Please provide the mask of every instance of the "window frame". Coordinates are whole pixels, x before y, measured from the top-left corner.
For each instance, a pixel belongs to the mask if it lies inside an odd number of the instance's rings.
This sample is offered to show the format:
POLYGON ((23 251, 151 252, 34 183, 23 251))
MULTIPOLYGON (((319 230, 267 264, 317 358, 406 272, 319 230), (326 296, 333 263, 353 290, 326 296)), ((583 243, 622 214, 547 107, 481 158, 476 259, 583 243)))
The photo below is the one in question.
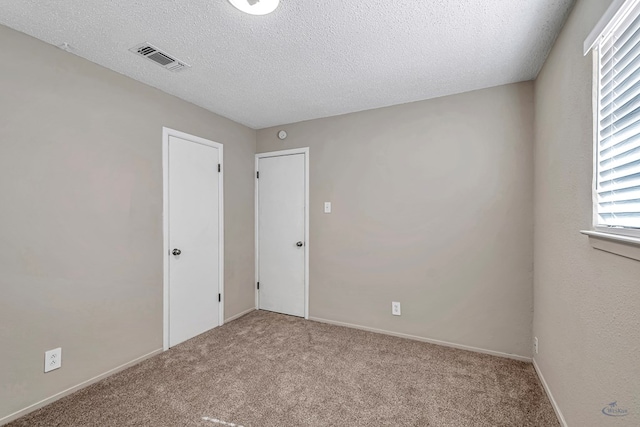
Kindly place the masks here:
POLYGON ((599 30, 599 34, 595 38, 592 32, 585 42, 585 55, 589 50, 593 50, 593 70, 592 74, 593 82, 592 88, 593 124, 593 150, 592 213, 592 229, 596 232, 634 238, 640 238, 640 227, 613 226, 601 224, 599 212, 598 186, 600 133, 601 107, 601 66, 600 62, 601 48, 612 34, 619 31, 625 25, 630 25, 640 14, 640 0, 615 1, 593 31, 599 30))

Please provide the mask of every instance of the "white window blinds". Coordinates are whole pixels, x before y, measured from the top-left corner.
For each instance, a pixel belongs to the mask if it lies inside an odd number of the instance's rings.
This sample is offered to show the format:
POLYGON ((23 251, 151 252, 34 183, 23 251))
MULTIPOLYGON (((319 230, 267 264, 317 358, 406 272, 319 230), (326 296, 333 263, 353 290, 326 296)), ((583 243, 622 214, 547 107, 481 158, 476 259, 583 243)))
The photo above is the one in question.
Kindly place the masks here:
POLYGON ((603 227, 618 227, 640 229, 640 7, 636 7, 607 35, 603 37, 597 47, 598 63, 598 82, 597 129, 595 177, 595 225, 603 227))

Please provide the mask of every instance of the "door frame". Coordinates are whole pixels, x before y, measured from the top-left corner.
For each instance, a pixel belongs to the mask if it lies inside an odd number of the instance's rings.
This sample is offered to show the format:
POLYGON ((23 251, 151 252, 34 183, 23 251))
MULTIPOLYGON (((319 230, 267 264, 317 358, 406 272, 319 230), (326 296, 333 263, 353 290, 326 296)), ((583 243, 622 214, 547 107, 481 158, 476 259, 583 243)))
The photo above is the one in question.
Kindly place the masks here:
POLYGON ((299 148, 259 153, 255 155, 255 171, 254 175, 255 189, 255 266, 255 275, 256 287, 254 288, 255 294, 255 309, 259 310, 259 291, 257 287, 259 280, 259 185, 257 172, 259 171, 259 159, 263 158, 284 156, 298 154, 304 154, 305 160, 305 215, 304 246, 304 293, 305 297, 304 306, 304 318, 309 320, 309 147, 299 148))
POLYGON ((212 147, 218 149, 221 170, 219 175, 218 202, 219 236, 218 260, 219 264, 219 272, 218 293, 220 294, 218 326, 222 326, 224 322, 224 211, 224 179, 223 144, 192 135, 163 126, 162 147, 163 191, 163 350, 169 350, 169 234, 169 137, 174 136, 192 142, 212 147))

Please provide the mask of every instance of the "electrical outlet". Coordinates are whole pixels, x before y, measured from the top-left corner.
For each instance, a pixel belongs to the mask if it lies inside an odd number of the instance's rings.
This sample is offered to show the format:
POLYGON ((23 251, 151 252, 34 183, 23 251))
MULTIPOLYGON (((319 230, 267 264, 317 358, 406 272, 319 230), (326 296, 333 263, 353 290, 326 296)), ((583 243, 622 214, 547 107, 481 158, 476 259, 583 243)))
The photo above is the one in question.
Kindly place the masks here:
POLYGON ((60 368, 61 366, 62 351, 60 347, 55 349, 51 350, 45 352, 44 373, 60 368))
POLYGON ((538 342, 538 338, 536 337, 534 337, 534 350, 535 354, 538 354, 538 348, 539 350, 538 342))
POLYGON ((392 314, 398 316, 402 315, 401 314, 401 306, 400 302, 392 302, 392 314))

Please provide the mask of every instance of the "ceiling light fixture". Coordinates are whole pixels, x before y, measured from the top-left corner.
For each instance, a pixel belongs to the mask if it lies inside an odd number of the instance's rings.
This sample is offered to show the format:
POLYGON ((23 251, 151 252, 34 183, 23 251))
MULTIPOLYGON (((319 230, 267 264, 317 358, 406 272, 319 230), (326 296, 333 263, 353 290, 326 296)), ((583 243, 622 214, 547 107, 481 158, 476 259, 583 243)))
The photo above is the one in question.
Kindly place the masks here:
POLYGON ((272 12, 277 8, 279 4, 279 0, 229 0, 230 3, 239 10, 252 15, 264 15, 268 14, 272 12))

